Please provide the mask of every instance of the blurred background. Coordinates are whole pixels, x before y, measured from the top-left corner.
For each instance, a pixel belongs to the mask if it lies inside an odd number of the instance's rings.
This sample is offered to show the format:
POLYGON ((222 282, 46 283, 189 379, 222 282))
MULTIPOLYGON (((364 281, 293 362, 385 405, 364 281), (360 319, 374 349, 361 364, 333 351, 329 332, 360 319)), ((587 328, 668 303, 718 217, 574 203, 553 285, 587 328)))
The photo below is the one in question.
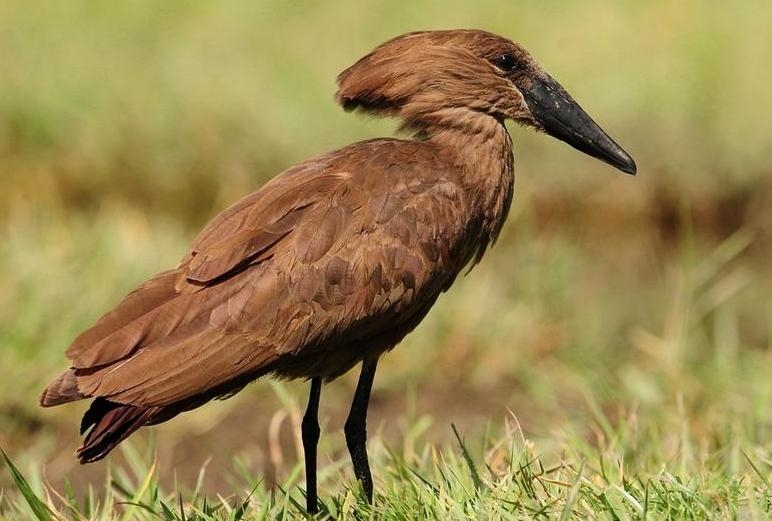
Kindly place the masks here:
MULTIPOLYGON (((772 430, 772 261, 772 30, 772 2, 753 0, 733 5, 709 0, 449 2, 204 2, 47 2, 8 0, 0 3, 0 403, 0 445, 20 466, 57 484, 68 478, 76 486, 104 478, 106 462, 78 468, 73 455, 83 403, 45 410, 37 407, 38 392, 66 366, 64 351, 74 337, 144 279, 176 263, 199 228, 219 210, 295 162, 357 140, 393 134, 397 123, 344 113, 333 101, 336 74, 385 39, 418 29, 483 28, 520 41, 637 161, 638 177, 625 176, 551 138, 511 126, 516 149, 516 198, 501 239, 480 265, 443 297, 423 325, 380 363, 369 417, 373 442, 407 454, 426 443, 452 444, 451 421, 468 440, 483 440, 513 414, 541 453, 557 452, 569 433, 591 441, 604 434, 591 426, 625 420, 656 434, 665 461, 676 453, 679 436, 690 436, 709 458, 712 447, 752 445, 769 449, 772 430)), ((265 382, 253 384, 233 399, 210 405, 132 437, 132 448, 156 452, 162 478, 191 486, 207 461, 206 491, 222 490, 235 467, 272 479, 286 475, 297 461, 296 427, 306 402, 307 384, 265 382)), ((321 466, 344 458, 342 426, 358 375, 351 374, 323 388, 321 466)))

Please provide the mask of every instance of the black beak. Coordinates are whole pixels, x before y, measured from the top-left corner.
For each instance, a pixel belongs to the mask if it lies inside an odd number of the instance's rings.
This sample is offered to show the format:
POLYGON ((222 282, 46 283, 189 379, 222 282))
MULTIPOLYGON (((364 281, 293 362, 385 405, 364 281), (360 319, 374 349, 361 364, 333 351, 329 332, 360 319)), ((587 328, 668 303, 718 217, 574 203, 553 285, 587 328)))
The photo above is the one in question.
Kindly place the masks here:
POLYGON ((599 127, 558 82, 548 76, 546 80, 531 78, 531 87, 520 89, 532 115, 545 132, 556 138, 589 155, 605 162, 626 173, 634 175, 636 171, 636 165, 633 159, 599 127))

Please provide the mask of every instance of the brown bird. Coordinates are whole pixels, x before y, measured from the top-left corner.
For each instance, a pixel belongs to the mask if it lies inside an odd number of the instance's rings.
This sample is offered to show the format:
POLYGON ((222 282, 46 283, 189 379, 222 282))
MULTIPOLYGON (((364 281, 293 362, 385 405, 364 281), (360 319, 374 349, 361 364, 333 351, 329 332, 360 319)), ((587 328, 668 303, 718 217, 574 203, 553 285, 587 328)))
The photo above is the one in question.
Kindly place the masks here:
POLYGON ((362 370, 344 431, 355 474, 370 502, 373 491, 365 443, 367 407, 378 359, 414 329, 464 268, 475 265, 498 236, 514 195, 512 142, 503 122, 509 119, 547 133, 627 173, 635 174, 635 163, 534 60, 521 46, 495 34, 476 30, 412 32, 386 42, 340 74, 336 99, 344 108, 398 117, 411 139, 373 139, 353 144, 293 166, 219 214, 204 229, 176 268, 160 273, 140 286, 75 340, 66 352, 71 366, 45 389, 39 401, 44 407, 94 397, 80 427, 86 438, 76 454, 81 463, 99 460, 141 426, 161 423, 213 399, 230 397, 250 382, 265 375, 310 379, 310 398, 302 423, 309 511, 316 512, 316 447, 320 433, 317 412, 322 382, 333 380, 362 361, 362 370))

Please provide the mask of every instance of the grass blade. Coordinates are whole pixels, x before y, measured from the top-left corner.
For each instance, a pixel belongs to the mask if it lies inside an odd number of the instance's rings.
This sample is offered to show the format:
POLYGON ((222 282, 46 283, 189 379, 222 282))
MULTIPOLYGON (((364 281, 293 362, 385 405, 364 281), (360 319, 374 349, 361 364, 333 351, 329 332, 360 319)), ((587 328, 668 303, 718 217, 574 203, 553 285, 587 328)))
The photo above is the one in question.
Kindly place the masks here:
POLYGON ((46 504, 36 495, 24 477, 11 461, 4 450, 0 449, 1 453, 17 487, 25 499, 38 520, 41 521, 55 521, 56 517, 46 504))
POLYGON ((468 467, 476 489, 478 492, 483 488, 483 484, 475 465, 464 443, 459 434, 455 424, 451 424, 452 429, 461 449, 463 457, 468 467))

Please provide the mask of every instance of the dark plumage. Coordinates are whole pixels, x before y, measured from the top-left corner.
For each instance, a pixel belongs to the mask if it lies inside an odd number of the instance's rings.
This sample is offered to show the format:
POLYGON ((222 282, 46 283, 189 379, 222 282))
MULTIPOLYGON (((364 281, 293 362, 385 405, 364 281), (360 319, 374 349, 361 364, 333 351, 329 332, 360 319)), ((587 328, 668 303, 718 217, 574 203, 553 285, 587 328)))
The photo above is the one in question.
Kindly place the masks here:
POLYGON ((356 143, 291 167, 214 218, 200 234, 178 266, 145 282, 74 341, 67 351, 71 366, 42 393, 41 405, 50 406, 95 397, 80 426, 85 439, 76 456, 83 463, 100 459, 139 427, 162 422, 215 398, 230 396, 263 375, 311 379, 312 389, 303 429, 308 478, 308 510, 316 509, 315 448, 319 433, 316 412, 322 380, 334 379, 364 360, 363 372, 345 431, 356 473, 369 498, 373 494, 364 443, 366 407, 377 360, 420 323, 440 294, 449 288, 460 271, 477 263, 499 234, 513 195, 512 143, 503 122, 508 118, 549 133, 631 174, 636 168, 630 157, 596 126, 563 89, 516 43, 483 31, 441 31, 406 34, 380 46, 339 75, 337 99, 344 107, 399 117, 414 139, 377 139, 356 143))

